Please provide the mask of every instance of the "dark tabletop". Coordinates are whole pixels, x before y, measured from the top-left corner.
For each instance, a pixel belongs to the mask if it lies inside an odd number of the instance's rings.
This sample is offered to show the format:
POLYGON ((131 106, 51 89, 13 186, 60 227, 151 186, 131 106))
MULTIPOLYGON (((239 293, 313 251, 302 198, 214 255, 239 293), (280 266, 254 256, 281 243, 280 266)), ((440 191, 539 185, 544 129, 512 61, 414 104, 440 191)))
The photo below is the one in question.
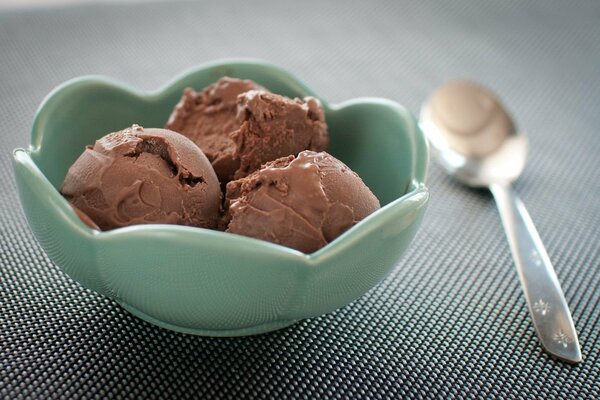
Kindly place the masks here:
POLYGON ((0 216, 0 398, 88 397, 359 398, 600 398, 600 5, 597 1, 399 2, 243 1, 221 0, 215 2, 94 6, 0 13, 0 216), (243 338, 203 338, 170 332, 136 319, 112 301, 81 287, 52 264, 33 238, 20 207, 10 163, 11 149, 28 145, 32 117, 41 100, 57 84, 81 74, 105 74, 147 89, 155 89, 191 65, 225 57, 258 57, 287 68, 332 103, 363 95, 392 98, 417 113, 420 104, 435 87, 450 78, 471 78, 489 85, 503 98, 531 139, 528 166, 515 188, 527 206, 545 244, 571 308, 582 347, 584 362, 575 367, 551 359, 538 344, 494 202, 488 192, 469 190, 449 180, 438 166, 430 169, 431 204, 416 239, 388 278, 357 301, 335 312, 268 334, 243 338))

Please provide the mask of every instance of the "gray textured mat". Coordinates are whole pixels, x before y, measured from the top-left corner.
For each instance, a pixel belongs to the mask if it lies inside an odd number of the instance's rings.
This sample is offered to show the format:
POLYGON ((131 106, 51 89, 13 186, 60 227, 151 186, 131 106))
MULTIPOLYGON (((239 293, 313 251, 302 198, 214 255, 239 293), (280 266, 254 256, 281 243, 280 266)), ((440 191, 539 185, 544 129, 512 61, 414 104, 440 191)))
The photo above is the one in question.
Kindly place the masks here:
POLYGON ((274 1, 240 2, 225 0, 216 2, 86 7, 0 14, 0 183, 3 188, 0 198, 0 398, 94 397, 313 398, 463 397, 500 398, 600 398, 600 201, 600 2, 482 2, 337 2, 304 1, 286 4, 274 1), (389 278, 354 303, 335 312, 274 333, 249 338, 213 339, 171 333, 132 317, 113 302, 80 287, 50 263, 30 233, 17 198, 9 156, 12 148, 27 145, 34 111, 46 93, 62 81, 83 74, 106 74, 152 90, 184 69, 201 62, 232 56, 260 57, 289 69, 332 103, 360 95, 394 98, 414 111, 435 86, 450 78, 465 77, 486 82, 504 98, 530 136, 530 162, 516 187, 532 215, 562 282, 582 344, 584 363, 575 367, 556 362, 540 351, 495 207, 488 193, 467 190, 448 180, 438 167, 432 166, 429 181, 432 197, 427 216, 415 242, 389 278))

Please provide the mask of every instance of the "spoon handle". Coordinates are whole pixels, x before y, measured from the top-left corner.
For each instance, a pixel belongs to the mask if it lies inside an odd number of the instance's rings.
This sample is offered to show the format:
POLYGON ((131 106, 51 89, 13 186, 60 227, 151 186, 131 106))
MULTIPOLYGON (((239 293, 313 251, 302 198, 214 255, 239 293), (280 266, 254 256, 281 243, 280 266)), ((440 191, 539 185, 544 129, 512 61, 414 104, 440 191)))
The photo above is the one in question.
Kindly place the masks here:
POLYGON ((489 187, 496 201, 516 266, 532 319, 537 333, 543 347, 551 354, 568 362, 577 363, 582 361, 581 352, 576 332, 568 306, 553 267, 537 231, 524 205, 514 192, 509 184, 494 184, 489 187))

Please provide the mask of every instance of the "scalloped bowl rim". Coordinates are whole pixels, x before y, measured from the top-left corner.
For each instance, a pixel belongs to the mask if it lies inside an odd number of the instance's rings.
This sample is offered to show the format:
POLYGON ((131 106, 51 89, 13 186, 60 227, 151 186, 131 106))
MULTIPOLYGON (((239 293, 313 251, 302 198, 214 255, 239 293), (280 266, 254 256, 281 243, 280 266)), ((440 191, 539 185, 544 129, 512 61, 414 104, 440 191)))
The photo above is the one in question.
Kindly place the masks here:
POLYGON ((334 240, 315 252, 309 254, 281 245, 254 238, 203 228, 163 224, 134 225, 107 231, 99 231, 91 229, 80 220, 72 210, 68 203, 48 180, 31 157, 31 153, 43 151, 40 146, 44 131, 40 123, 46 107, 58 94, 74 87, 93 83, 100 84, 129 93, 144 101, 157 99, 165 95, 179 82, 201 70, 233 64, 253 64, 280 74, 293 81, 309 94, 318 98, 327 110, 336 111, 348 106, 367 103, 383 105, 393 109, 404 119, 411 118, 415 132, 419 132, 418 125, 410 113, 398 103, 389 99, 373 97, 363 97, 350 99, 337 104, 331 104, 319 96, 300 80, 284 69, 257 59, 225 59, 198 65, 184 71, 156 90, 142 90, 128 83, 110 77, 99 75, 86 75, 67 80, 53 89, 43 100, 36 112, 31 132, 31 143, 27 149, 18 148, 13 151, 13 158, 20 163, 24 162, 18 158, 18 153, 24 152, 43 179, 51 189, 50 196, 58 196, 63 200, 58 202, 70 222, 78 225, 84 234, 88 235, 94 240, 109 240, 116 236, 125 236, 132 232, 145 232, 156 234, 167 232, 188 235, 213 236, 234 242, 238 247, 243 246, 261 247, 264 251, 302 259, 306 264, 313 265, 318 264, 320 259, 325 258, 337 247, 342 245, 347 237, 358 234, 368 225, 377 224, 377 220, 383 218, 399 205, 412 200, 427 201, 428 190, 425 184, 429 158, 428 142, 423 139, 425 158, 421 173, 416 172, 417 164, 415 137, 411 137, 413 160, 411 171, 412 180, 405 194, 382 207, 356 224, 334 240), (424 200, 418 200, 424 195, 424 200))

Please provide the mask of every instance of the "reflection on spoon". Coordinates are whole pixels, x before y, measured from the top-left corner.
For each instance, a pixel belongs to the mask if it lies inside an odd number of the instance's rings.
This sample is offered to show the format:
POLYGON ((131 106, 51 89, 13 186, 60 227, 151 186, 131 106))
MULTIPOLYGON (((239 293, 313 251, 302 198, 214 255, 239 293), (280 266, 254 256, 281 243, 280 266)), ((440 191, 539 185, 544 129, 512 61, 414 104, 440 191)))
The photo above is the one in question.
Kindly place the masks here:
POLYGON ((497 100, 493 97, 489 96, 485 89, 469 82, 455 82, 444 86, 437 91, 435 96, 431 100, 431 111, 436 121, 444 130, 453 134, 445 137, 451 147, 466 156, 483 157, 491 153, 501 145, 514 130, 512 123, 497 100))

